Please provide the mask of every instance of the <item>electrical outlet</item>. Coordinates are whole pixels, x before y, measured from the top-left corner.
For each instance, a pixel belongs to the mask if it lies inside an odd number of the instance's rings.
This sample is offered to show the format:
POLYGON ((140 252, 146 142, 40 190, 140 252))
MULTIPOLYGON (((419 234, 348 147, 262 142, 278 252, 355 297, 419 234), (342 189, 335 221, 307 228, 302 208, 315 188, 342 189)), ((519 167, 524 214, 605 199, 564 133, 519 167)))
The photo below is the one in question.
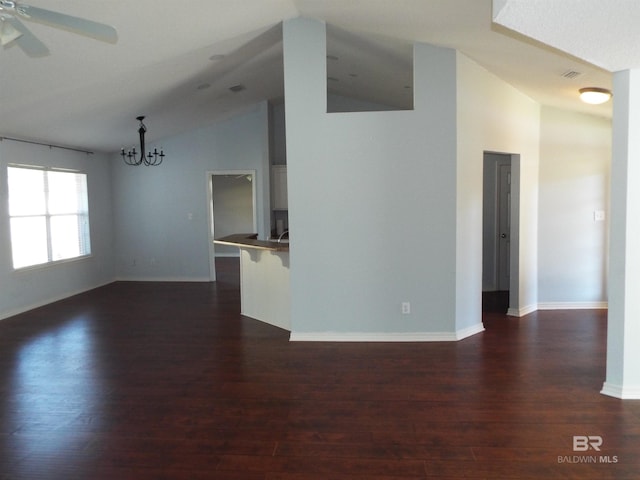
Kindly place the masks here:
POLYGON ((410 302, 402 302, 401 307, 402 314, 410 314, 411 312, 411 307, 410 302))

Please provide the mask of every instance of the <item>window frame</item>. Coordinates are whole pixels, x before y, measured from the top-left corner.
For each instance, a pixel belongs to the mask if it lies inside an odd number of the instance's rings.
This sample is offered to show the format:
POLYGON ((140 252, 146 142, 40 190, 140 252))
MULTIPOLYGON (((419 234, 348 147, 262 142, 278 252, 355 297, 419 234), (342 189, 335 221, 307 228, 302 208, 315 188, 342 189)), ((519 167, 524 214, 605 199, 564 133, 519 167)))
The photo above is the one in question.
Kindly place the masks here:
POLYGON ((19 272, 45 268, 57 265, 84 260, 92 256, 89 198, 88 175, 85 171, 67 168, 26 164, 8 163, 7 168, 7 188, 9 235, 9 242, 11 250, 11 265, 14 272, 19 272), (44 218, 47 249, 47 261, 39 263, 15 267, 13 237, 11 224, 13 218, 44 218), (9 172, 11 168, 15 169, 32 170, 43 172, 44 214, 12 214, 10 206, 11 200, 9 172), (79 209, 72 213, 50 213, 50 207, 51 201, 49 195, 50 194, 48 172, 75 174, 84 176, 84 195, 83 204, 87 206, 85 210, 79 209), (84 220, 79 223, 79 228, 87 229, 83 236, 86 240, 86 252, 75 256, 57 259, 53 258, 54 254, 51 221, 52 217, 60 217, 74 215, 84 220), (86 223, 86 227, 80 227, 81 223, 86 223))

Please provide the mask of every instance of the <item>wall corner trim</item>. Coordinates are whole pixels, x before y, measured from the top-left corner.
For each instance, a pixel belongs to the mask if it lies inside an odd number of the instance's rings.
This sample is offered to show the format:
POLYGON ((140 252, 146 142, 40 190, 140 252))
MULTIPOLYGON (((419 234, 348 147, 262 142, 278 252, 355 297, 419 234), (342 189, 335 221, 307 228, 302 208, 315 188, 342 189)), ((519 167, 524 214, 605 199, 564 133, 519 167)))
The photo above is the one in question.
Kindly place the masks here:
POLYGON ((600 393, 609 396, 621 399, 640 399, 640 385, 628 387, 620 385, 615 385, 604 381, 603 387, 600 393))
POLYGON ((507 312, 508 317, 509 316, 518 317, 522 317, 534 312, 537 311, 537 305, 530 305, 525 307, 519 308, 509 308, 507 312))
POLYGON ((456 340, 461 340, 477 334, 482 333, 485 329, 483 323, 479 321, 479 323, 463 329, 456 331, 456 340))

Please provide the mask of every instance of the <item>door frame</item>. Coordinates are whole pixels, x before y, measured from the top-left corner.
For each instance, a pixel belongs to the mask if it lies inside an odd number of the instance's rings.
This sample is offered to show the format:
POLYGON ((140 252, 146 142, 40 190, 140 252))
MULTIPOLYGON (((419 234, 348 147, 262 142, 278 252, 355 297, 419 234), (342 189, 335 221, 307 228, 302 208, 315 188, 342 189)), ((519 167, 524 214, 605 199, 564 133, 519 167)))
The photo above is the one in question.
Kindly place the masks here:
MULTIPOLYGON (((244 175, 250 175, 252 178, 251 182, 252 188, 252 206, 253 232, 258 232, 257 221, 257 191, 256 187, 257 177, 257 170, 253 169, 245 170, 211 170, 206 172, 206 182, 208 221, 208 233, 209 259, 210 281, 215 282, 216 278, 215 249, 215 244, 212 242, 215 237, 214 221, 213 188, 213 180, 215 176, 244 175)), ((241 234, 246 232, 237 232, 241 234)))
MULTIPOLYGON (((520 258, 519 258, 520 246, 520 155, 518 154, 487 150, 483 152, 483 169, 486 168, 487 155, 495 155, 509 160, 511 167, 511 196, 510 223, 509 236, 510 240, 509 251, 509 302, 508 315, 519 316, 521 292, 520 291, 520 258)), ((494 192, 484 192, 484 181, 483 183, 483 202, 487 201, 488 193, 494 198, 497 194, 497 183, 494 192)), ((494 165, 494 175, 497 175, 497 166, 499 162, 495 160, 490 160, 494 165)), ((495 245, 496 250, 495 254, 494 273, 497 266, 497 241, 495 245)), ((485 268, 484 261, 484 245, 483 248, 483 268, 485 268)), ((484 290, 484 272, 482 278, 483 283, 482 290, 484 290)), ((485 226, 483 217, 483 231, 485 226)), ((497 202, 497 197, 492 200, 497 202)), ((497 287, 497 278, 495 278, 496 284, 497 287)), ((495 212, 497 215, 497 208, 495 212)))

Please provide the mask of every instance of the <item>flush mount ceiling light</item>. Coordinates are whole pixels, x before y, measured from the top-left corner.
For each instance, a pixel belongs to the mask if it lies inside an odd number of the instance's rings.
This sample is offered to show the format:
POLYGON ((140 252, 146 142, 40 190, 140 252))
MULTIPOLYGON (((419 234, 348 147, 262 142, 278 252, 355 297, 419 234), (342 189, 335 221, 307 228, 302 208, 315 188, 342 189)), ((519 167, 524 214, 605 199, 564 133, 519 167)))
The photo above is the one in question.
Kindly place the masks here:
POLYGON ((597 105, 607 102, 612 96, 611 91, 607 89, 595 87, 586 87, 579 90, 581 100, 586 103, 597 105))

